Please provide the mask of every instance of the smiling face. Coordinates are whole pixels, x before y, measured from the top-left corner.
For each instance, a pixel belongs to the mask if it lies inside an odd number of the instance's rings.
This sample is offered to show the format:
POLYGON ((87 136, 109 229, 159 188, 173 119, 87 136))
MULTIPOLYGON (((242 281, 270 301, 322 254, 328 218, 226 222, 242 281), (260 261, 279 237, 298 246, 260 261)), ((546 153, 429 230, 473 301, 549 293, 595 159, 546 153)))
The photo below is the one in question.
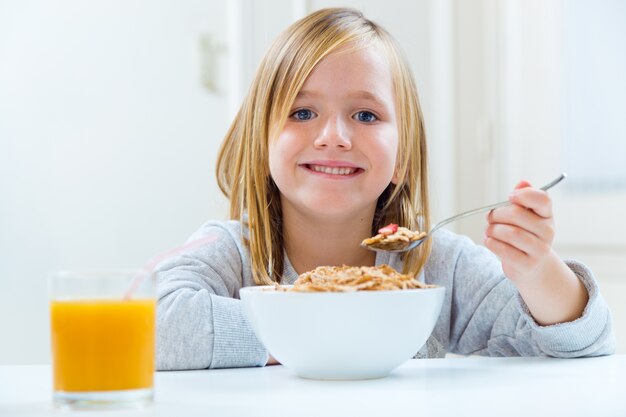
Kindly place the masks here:
POLYGON ((295 210, 304 215, 334 216, 338 217, 372 215, 378 198, 393 179, 398 145, 398 133, 391 70, 379 50, 373 46, 361 49, 343 50, 328 55, 313 69, 296 98, 282 132, 269 146, 269 166, 271 175, 280 191, 283 211, 295 210))

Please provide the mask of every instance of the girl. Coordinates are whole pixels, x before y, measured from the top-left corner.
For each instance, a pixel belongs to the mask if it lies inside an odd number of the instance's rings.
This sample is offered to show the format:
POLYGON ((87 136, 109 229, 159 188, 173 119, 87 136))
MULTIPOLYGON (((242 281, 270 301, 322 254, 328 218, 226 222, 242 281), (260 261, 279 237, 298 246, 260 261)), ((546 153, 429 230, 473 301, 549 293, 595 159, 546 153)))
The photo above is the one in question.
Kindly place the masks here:
POLYGON ((427 182, 426 143, 422 116, 411 72, 396 43, 386 31, 352 9, 326 9, 315 12, 292 25, 274 42, 261 64, 248 95, 224 139, 217 164, 218 183, 230 201, 230 221, 209 221, 193 237, 187 251, 160 264, 158 271, 158 320, 157 363, 158 369, 189 369, 260 366, 275 362, 255 336, 243 314, 237 292, 244 286, 293 282, 299 274, 321 265, 391 265, 395 269, 418 276, 421 281, 446 287, 446 298, 437 326, 417 357, 442 357, 448 352, 499 356, 534 355, 569 357, 612 354, 614 345, 609 312, 590 271, 578 262, 563 262, 552 249, 553 223, 550 196, 522 181, 510 196, 511 205, 488 214, 485 245, 492 252, 448 231, 440 231, 419 248, 404 255, 369 252, 358 245, 385 224, 396 223, 418 231, 430 228, 427 182))

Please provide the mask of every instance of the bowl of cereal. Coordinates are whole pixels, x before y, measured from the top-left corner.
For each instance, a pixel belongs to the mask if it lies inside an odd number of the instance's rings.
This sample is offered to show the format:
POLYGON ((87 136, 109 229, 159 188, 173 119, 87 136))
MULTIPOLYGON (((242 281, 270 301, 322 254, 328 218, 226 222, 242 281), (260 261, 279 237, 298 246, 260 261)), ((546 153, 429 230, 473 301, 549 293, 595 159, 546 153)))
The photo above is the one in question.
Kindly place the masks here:
POLYGON ((320 267, 299 276, 294 285, 245 287, 239 291, 244 311, 256 335, 274 358, 301 377, 313 379, 369 379, 387 376, 391 371, 415 355, 428 339, 438 319, 445 294, 445 288, 422 284, 411 276, 399 273, 387 265, 374 267, 320 267))

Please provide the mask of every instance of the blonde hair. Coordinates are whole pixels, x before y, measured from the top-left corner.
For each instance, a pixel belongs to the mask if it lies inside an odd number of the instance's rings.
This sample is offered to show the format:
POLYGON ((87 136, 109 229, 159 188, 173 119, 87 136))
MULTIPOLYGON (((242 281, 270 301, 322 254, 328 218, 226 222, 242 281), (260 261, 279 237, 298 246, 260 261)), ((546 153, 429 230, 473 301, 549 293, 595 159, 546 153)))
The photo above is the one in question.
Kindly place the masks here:
MULTIPOLYGON (((354 9, 342 8, 329 8, 316 11, 291 25, 275 40, 259 66, 247 96, 223 140, 217 162, 217 179, 221 190, 230 200, 230 218, 241 221, 243 231, 247 225, 248 237, 242 231, 242 238, 250 252, 252 271, 255 283, 265 285, 281 281, 284 265, 284 252, 280 192, 269 174, 269 142, 275 139, 282 129, 296 96, 313 68, 325 57, 341 48, 360 48, 376 45, 388 58, 392 73, 398 121, 399 147, 396 166, 397 184, 390 183, 378 200, 372 227, 372 234, 385 224, 394 223, 416 230, 430 230, 427 182, 426 141, 422 116, 416 88, 407 62, 398 45, 389 33, 354 9)), ((431 251, 430 238, 417 249, 404 255, 404 273, 418 274, 431 251)))

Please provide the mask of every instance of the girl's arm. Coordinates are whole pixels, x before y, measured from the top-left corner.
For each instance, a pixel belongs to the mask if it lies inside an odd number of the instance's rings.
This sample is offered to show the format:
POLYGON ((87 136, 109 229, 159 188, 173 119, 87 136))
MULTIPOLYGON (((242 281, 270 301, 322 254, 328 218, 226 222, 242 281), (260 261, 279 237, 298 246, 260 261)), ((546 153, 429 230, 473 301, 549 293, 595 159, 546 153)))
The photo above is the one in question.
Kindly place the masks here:
POLYGON ((487 215, 488 225, 486 229, 484 244, 501 259, 505 275, 514 283, 536 322, 543 326, 572 321, 581 317, 589 298, 588 293, 583 283, 552 249, 554 234, 554 223, 550 196, 544 191, 530 187, 529 183, 524 181, 519 183, 509 198, 512 204, 492 211, 487 215))
POLYGON ((183 253, 165 260, 157 268, 157 370, 172 370, 259 366, 264 365, 268 358, 267 351, 255 336, 244 314, 238 295, 240 287, 252 284, 245 252, 240 246, 240 230, 235 222, 210 222, 191 238, 192 242, 212 235, 216 238, 203 245, 195 246, 183 253))
POLYGON ((592 272, 584 265, 575 261, 568 261, 563 264, 584 284, 588 299, 581 316, 572 321, 546 326, 537 323, 512 281, 506 277, 502 269, 502 262, 489 250, 473 243, 470 239, 442 229, 433 236, 433 250, 425 269, 425 275, 430 279, 426 282, 446 286, 446 301, 433 336, 452 352, 466 355, 471 354, 494 356, 533 356, 578 357, 606 355, 615 352, 615 342, 609 308, 601 295, 592 272))

